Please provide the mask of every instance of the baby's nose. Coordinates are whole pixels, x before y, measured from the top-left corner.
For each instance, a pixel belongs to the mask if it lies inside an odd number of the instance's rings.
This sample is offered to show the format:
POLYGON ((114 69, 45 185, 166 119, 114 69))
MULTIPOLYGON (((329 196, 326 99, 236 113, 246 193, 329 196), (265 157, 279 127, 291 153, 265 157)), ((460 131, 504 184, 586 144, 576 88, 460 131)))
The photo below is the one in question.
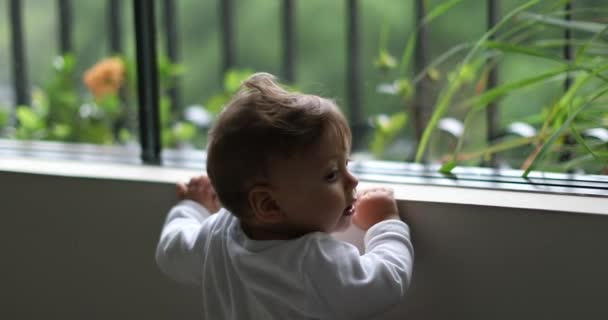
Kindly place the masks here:
POLYGON ((349 185, 352 189, 355 189, 357 186, 359 182, 357 178, 349 171, 347 173, 349 185))

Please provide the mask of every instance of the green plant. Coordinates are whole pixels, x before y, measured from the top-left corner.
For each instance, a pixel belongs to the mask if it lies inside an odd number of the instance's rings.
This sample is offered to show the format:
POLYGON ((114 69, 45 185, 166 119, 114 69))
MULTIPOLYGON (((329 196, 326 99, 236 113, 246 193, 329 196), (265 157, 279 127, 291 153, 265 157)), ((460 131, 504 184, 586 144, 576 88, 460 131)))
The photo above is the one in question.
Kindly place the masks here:
POLYGON ((15 115, 18 125, 14 131, 14 138, 28 140, 49 140, 71 142, 82 142, 102 144, 109 144, 114 142, 114 126, 118 118, 125 114, 117 93, 110 93, 95 99, 91 97, 82 98, 79 94, 75 58, 70 54, 57 57, 53 60, 51 76, 42 88, 36 88, 32 94, 32 102, 30 106, 18 106, 15 111, 15 115))
MULTIPOLYGON (((5 106, 0 106, 0 129, 7 127, 9 122, 9 108, 5 106)), ((1 136, 1 132, 0 130, 0 134, 1 136)))
POLYGON ((254 72, 250 69, 229 69, 224 75, 223 87, 223 91, 217 94, 210 97, 204 104, 207 110, 213 114, 218 114, 226 103, 228 103, 232 96, 236 93, 240 86, 242 82, 248 78, 254 72))
MULTIPOLYGON (((135 113, 135 63, 123 57, 115 57, 103 60, 84 74, 85 83, 90 91, 84 93, 78 85, 80 78, 76 69, 76 60, 73 55, 68 54, 54 58, 51 75, 42 88, 36 88, 32 94, 32 102, 30 106, 19 106, 15 108, 15 115, 18 125, 6 135, 13 138, 25 140, 48 140, 81 143, 105 144, 128 143, 134 141, 135 113)), ((171 148, 190 141, 198 134, 196 127, 190 122, 180 119, 179 114, 175 114, 168 98, 163 94, 160 103, 160 112, 163 146, 171 148)), ((161 56, 158 63, 161 92, 165 92, 175 84, 174 79, 183 72, 182 67, 169 61, 166 57, 161 56)), ((0 114, 0 127, 7 126, 9 110, 3 110, 0 114)))
POLYGON ((400 132, 407 122, 407 114, 404 112, 398 112, 390 116, 384 115, 380 115, 374 118, 374 125, 375 129, 373 138, 371 144, 371 151, 374 156, 378 157, 382 157, 387 147, 395 138, 400 132))
MULTIPOLYGON (((528 156, 511 159, 511 164, 522 167, 525 178, 532 169, 565 171, 575 166, 589 172, 600 173, 608 167, 608 143, 581 133, 596 129, 607 129, 603 119, 608 112, 605 95, 608 91, 608 60, 605 54, 590 53, 590 48, 606 49, 608 26, 590 19, 566 21, 562 7, 568 1, 545 1, 531 0, 506 13, 498 23, 475 42, 460 44, 431 62, 424 72, 441 65, 449 57, 467 52, 454 69, 450 71, 443 87, 439 92, 432 114, 416 150, 416 161, 421 161, 440 121, 450 109, 454 113, 463 115, 464 131, 457 139, 455 148, 440 158, 443 163, 440 171, 449 174, 458 163, 477 164, 494 154, 507 156, 513 150, 527 150, 528 156), (525 121, 535 128, 535 135, 527 137, 507 135, 486 143, 468 143, 466 138, 472 138, 471 133, 480 134, 477 124, 480 115, 491 103, 517 94, 523 90, 536 90, 539 86, 556 86, 554 103, 540 107, 540 113, 509 121, 525 121), (497 87, 486 90, 488 70, 497 65, 488 63, 490 56, 496 64, 513 55, 523 59, 538 59, 552 62, 554 66, 533 76, 527 76, 501 83, 497 87), (546 32, 561 31, 566 28, 577 31, 577 39, 569 44, 576 47, 575 60, 566 60, 560 56, 565 40, 545 39, 546 32), (568 77, 574 80, 568 90, 562 91, 555 84, 562 82, 568 77)), ((423 23, 427 23, 444 13, 460 1, 446 1, 430 12, 423 23)), ((406 47, 401 64, 402 72, 405 73, 412 55, 414 40, 412 35, 406 47)), ((414 84, 422 78, 419 74, 411 80, 397 79, 414 84)))

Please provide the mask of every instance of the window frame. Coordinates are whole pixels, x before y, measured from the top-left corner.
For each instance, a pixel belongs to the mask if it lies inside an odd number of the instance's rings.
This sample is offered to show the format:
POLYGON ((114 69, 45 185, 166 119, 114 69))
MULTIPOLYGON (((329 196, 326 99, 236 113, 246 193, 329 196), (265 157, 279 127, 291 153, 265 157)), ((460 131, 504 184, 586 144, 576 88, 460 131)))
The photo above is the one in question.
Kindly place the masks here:
MULTIPOLYGON (((608 198, 608 176, 567 174, 544 172, 532 172, 527 179, 521 177, 521 170, 499 169, 476 167, 456 167, 449 176, 438 172, 439 165, 369 160, 362 159, 355 154, 348 167, 362 182, 395 186, 446 188, 453 188, 457 190, 482 190, 527 193, 531 195, 542 195, 608 198)), ((127 146, 103 146, 87 144, 74 144, 44 141, 20 141, 0 139, 0 170, 12 170, 48 174, 55 174, 49 168, 54 168, 58 174, 71 174, 78 162, 82 162, 81 171, 76 170, 72 173, 77 176, 87 176, 90 170, 96 171, 95 166, 102 167, 130 168, 134 173, 125 175, 131 179, 139 180, 137 167, 156 167, 160 172, 176 170, 180 172, 186 171, 193 175, 205 173, 206 152, 202 150, 180 150, 164 149, 161 154, 162 165, 146 165, 139 156, 141 148, 137 145, 127 146), (40 167, 28 168, 27 161, 31 163, 40 163, 40 167), (66 164, 65 170, 58 166, 62 163, 66 164)), ((113 176, 113 172, 106 172, 109 177, 113 176)), ((441 202, 441 193, 436 201, 441 202)))

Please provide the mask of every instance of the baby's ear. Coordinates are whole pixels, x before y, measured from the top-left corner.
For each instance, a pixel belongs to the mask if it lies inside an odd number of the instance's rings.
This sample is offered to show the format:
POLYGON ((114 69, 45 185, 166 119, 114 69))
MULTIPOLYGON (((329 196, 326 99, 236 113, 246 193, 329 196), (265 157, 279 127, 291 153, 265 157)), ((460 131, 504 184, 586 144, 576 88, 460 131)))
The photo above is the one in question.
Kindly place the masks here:
POLYGON ((250 190, 248 198, 249 204, 253 214, 258 221, 267 224, 274 224, 282 222, 284 218, 283 214, 274 198, 272 190, 264 186, 255 186, 250 190))

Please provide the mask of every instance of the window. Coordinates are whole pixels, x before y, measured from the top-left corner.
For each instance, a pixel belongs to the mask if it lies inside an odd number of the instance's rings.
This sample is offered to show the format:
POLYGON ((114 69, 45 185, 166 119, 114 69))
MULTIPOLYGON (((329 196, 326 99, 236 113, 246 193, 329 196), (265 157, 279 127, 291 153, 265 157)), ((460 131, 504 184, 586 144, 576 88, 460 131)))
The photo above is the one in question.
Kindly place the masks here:
MULTIPOLYGON (((155 8, 140 1, 101 1, 92 3, 66 0, 41 4, 14 0, 6 0, 11 18, 2 24, 0 91, 0 133, 4 150, 25 148, 14 140, 39 140, 106 145, 105 150, 127 150, 130 155, 140 153, 144 163, 160 163, 162 150, 164 164, 184 165, 189 157, 203 158, 206 132, 216 114, 245 77, 253 71, 269 71, 296 88, 336 99, 350 119, 354 134, 358 159, 387 160, 391 162, 361 162, 355 169, 371 178, 406 177, 411 171, 433 183, 463 183, 481 187, 507 183, 515 189, 525 185, 558 192, 564 188, 582 188, 584 194, 606 193, 608 162, 608 106, 606 20, 602 13, 608 7, 600 0, 564 4, 560 1, 371 1, 275 0, 250 2, 209 0, 195 2, 155 1, 155 8), (423 167, 400 162, 428 163, 423 167), (502 169, 499 175, 489 167, 502 169)), ((35 148, 59 153, 67 149, 39 142, 35 148)), ((84 147, 70 146, 72 154, 82 153, 84 147)))

